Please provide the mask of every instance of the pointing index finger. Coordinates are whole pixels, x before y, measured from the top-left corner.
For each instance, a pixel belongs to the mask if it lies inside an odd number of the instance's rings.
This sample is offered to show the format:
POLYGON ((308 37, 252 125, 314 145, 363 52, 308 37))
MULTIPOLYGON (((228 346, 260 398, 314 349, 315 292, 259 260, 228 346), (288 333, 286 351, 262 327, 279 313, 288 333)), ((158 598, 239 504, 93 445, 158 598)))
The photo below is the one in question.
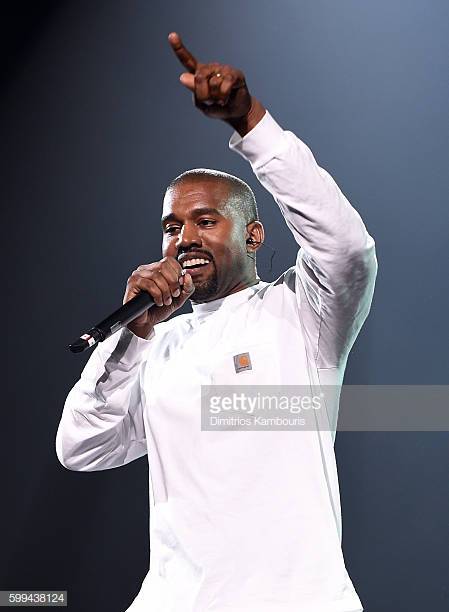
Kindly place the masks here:
POLYGON ((194 56, 190 53, 184 45, 180 37, 176 32, 171 32, 168 37, 169 42, 172 48, 179 60, 187 70, 187 71, 191 73, 195 73, 198 63, 194 56))

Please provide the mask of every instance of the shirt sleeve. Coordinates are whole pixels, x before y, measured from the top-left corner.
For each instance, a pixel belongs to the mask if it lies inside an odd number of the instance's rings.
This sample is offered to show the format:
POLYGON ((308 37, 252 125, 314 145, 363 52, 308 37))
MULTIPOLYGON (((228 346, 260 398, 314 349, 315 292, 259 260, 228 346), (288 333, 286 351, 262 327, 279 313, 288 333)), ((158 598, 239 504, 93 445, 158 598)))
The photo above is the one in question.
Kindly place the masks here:
POLYGON ((267 111, 261 121, 243 138, 234 131, 228 146, 248 161, 261 184, 269 191, 278 205, 300 249, 297 258, 295 267, 285 273, 295 275, 293 284, 289 279, 286 285, 294 288, 305 327, 315 349, 314 355, 318 368, 340 367, 345 361, 359 331, 370 310, 377 270, 377 263, 374 240, 367 231, 359 214, 351 205, 329 173, 318 165, 309 147, 290 131, 283 130, 267 111))
POLYGON ((146 454, 147 449, 143 419, 143 403, 141 381, 146 352, 151 342, 153 333, 148 339, 139 338, 124 327, 121 331, 99 344, 90 357, 78 381, 71 390, 67 397, 56 436, 56 454, 62 465, 71 470, 80 471, 94 471, 118 467, 146 454))

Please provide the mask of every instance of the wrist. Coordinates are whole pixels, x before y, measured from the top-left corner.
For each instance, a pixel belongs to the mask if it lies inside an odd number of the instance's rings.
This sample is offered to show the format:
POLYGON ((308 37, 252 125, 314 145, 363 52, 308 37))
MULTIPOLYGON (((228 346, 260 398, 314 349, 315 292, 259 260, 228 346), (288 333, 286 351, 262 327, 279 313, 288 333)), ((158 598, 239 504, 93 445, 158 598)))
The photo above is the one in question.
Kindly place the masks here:
POLYGON ((150 335, 152 334, 154 328, 151 324, 150 326, 146 325, 136 325, 131 322, 126 326, 129 331, 134 335, 142 339, 146 340, 150 339, 150 335))
POLYGON ((247 114, 240 118, 228 119, 226 121, 242 138, 251 131, 259 122, 265 114, 266 110, 260 102, 251 95, 251 105, 247 114))

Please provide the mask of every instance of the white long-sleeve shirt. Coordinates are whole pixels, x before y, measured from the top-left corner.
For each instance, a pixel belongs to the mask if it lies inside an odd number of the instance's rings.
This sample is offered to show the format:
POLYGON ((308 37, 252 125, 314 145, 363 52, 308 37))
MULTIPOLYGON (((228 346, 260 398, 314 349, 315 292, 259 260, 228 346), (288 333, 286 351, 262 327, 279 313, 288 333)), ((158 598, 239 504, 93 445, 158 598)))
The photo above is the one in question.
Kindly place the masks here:
POLYGON ((327 405, 328 426, 314 431, 202 431, 200 403, 202 385, 341 385, 348 354, 370 309, 377 268, 374 242, 357 213, 328 173, 317 164, 310 150, 293 132, 283 130, 268 112, 244 138, 233 132, 228 146, 248 160, 261 184, 272 194, 300 248, 295 265, 274 282, 261 282, 224 298, 192 306, 194 312, 177 316, 156 326, 148 339, 138 338, 125 328, 98 346, 66 400, 56 439, 57 457, 70 470, 91 471, 118 467, 148 453, 150 480, 150 570, 129 612, 350 612, 363 609, 347 571, 341 549, 341 514, 334 444, 339 398, 327 405), (252 368, 236 372, 234 356, 249 353, 252 368))

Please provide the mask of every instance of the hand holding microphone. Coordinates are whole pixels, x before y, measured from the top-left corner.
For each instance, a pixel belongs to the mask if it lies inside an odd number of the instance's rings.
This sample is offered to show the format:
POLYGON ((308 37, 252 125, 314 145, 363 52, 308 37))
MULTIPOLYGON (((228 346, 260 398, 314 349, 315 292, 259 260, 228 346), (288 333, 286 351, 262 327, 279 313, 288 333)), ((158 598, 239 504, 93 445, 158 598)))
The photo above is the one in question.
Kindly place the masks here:
POLYGON ((156 324, 165 320, 175 311, 181 307, 192 294, 195 288, 191 275, 187 273, 183 274, 182 267, 175 258, 167 256, 157 262, 139 266, 128 279, 123 304, 127 303, 141 292, 145 291, 153 298, 155 306, 147 310, 131 322, 127 326, 135 335, 146 338, 156 324))
POLYGON ((182 306, 193 293, 195 288, 191 275, 184 272, 180 264, 175 258, 168 256, 157 262, 140 266, 132 273, 127 282, 127 286, 122 306, 109 316, 69 345, 70 352, 79 353, 104 340, 124 326, 141 338, 147 338, 155 324, 165 320, 175 311, 182 306))

